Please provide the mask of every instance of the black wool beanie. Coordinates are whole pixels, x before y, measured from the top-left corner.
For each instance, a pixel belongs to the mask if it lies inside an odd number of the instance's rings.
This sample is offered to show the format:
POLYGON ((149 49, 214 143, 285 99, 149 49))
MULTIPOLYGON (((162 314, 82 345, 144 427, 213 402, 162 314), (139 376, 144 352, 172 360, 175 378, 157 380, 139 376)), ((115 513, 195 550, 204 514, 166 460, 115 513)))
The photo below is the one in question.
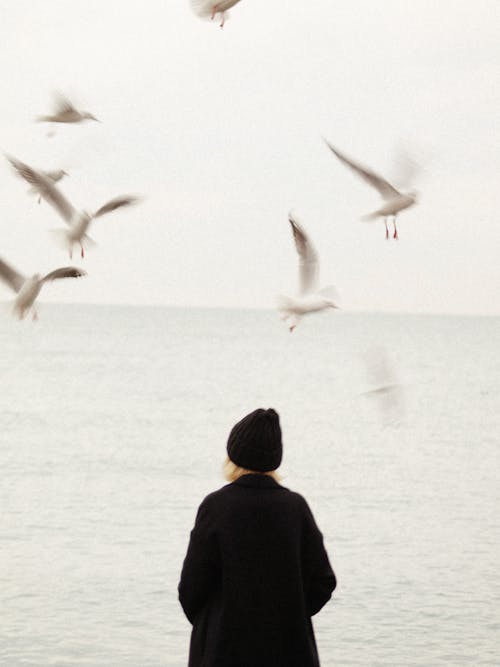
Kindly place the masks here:
POLYGON ((243 468, 259 472, 269 472, 278 468, 282 459, 282 446, 281 431, 278 414, 272 409, 264 409, 260 408, 247 415, 234 426, 230 432, 227 444, 227 451, 230 461, 243 468))

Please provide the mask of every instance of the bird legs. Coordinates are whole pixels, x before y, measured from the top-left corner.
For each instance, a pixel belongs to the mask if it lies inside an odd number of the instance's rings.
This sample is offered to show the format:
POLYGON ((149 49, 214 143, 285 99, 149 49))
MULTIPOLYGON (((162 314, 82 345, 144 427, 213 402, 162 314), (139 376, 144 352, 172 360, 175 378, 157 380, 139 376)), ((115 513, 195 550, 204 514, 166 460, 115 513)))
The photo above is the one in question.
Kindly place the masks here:
POLYGON ((281 319, 284 321, 289 320, 288 327, 291 334, 298 324, 300 320, 300 316, 299 316, 291 311, 285 311, 281 313, 281 319))
MULTIPOLYGON (((397 214, 393 214, 393 225, 394 227, 393 238, 397 240, 399 239, 398 234, 396 223, 397 214)), ((387 221, 388 217, 387 216, 384 218, 385 230, 385 236, 386 240, 389 240, 389 231, 387 221)))
POLYGON ((393 237, 394 239, 398 240, 398 235, 396 223, 397 214, 394 214, 393 219, 394 230, 393 237))
MULTIPOLYGON (((218 7, 220 6, 217 4, 213 4, 212 9, 211 20, 214 20, 215 16, 219 11, 218 7)), ((225 22, 225 15, 224 11, 221 12, 221 22, 220 26, 221 30, 224 26, 225 22)))
MULTIPOLYGON (((81 242, 80 245, 80 252, 81 258, 84 258, 85 257, 85 253, 83 244, 81 242)), ((69 258, 72 259, 73 255, 73 245, 71 245, 69 251, 69 258)))
POLYGON ((289 323, 289 332, 292 333, 295 329, 300 321, 300 316, 295 313, 291 313, 291 315, 289 323))

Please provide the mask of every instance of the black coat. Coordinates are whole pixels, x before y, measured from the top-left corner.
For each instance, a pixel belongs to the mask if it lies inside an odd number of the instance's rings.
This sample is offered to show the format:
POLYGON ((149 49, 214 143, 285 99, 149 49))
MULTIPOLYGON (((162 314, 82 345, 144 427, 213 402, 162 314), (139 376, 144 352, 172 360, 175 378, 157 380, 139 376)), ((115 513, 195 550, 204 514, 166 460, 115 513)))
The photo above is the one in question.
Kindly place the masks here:
POLYGON ((323 545, 322 536, 303 497, 281 486, 270 477, 256 474, 248 474, 206 497, 199 508, 182 571, 179 587, 179 598, 187 618, 193 625, 190 648, 189 667, 319 667, 319 662, 311 620, 330 598, 337 582, 323 545))

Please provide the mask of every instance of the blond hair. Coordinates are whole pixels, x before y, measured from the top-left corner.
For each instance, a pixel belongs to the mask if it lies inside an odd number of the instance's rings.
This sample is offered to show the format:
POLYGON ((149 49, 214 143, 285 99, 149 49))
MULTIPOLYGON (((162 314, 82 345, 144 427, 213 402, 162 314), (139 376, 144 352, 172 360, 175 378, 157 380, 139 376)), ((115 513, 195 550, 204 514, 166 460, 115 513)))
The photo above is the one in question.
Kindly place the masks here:
POLYGON ((280 475, 275 470, 266 472, 263 472, 246 469, 239 466, 229 459, 227 456, 222 466, 223 470, 223 474, 226 480, 230 482, 234 482, 242 476, 248 474, 257 474, 269 476, 275 481, 279 483, 281 479, 280 475))

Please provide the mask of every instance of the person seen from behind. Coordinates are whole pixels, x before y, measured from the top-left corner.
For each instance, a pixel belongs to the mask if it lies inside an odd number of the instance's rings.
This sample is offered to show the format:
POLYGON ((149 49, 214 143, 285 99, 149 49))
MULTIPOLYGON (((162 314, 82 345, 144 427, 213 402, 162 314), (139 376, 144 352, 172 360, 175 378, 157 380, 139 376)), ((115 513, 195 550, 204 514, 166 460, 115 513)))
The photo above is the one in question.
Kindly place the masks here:
POLYGON ((323 544, 322 535, 304 498, 281 485, 276 471, 282 461, 282 442, 279 415, 272 409, 257 409, 246 416, 231 429, 227 445, 226 476, 230 483, 207 496, 200 505, 184 562, 178 589, 180 603, 192 627, 188 667, 319 667, 319 660, 311 619, 329 600, 336 586, 336 579, 323 544))

